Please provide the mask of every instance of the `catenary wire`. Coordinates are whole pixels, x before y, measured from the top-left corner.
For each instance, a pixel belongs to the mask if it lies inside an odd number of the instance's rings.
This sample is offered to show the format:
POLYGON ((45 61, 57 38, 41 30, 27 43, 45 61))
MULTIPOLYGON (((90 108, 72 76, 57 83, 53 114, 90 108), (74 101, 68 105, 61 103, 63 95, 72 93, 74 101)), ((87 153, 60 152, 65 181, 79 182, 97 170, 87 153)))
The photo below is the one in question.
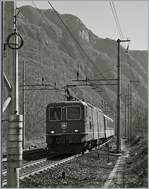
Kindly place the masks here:
MULTIPOLYGON (((48 2, 49 4, 54 11, 57 16, 62 23, 65 27, 66 29, 69 33, 72 38, 76 43, 79 47, 82 52, 87 58, 88 60, 94 64, 94 62, 88 55, 82 47, 78 41, 74 36, 72 32, 69 28, 65 23, 60 15, 53 6, 49 0, 48 2)), ((100 72, 100 75, 104 78, 106 79, 103 74, 103 73, 100 72)), ((108 70, 109 72, 109 69, 108 70)))
MULTIPOLYGON (((64 22, 60 15, 59 14, 54 8, 50 2, 48 0, 48 2, 59 18, 64 25, 68 30, 68 31, 71 36, 75 41, 78 45, 84 54, 90 61, 90 62, 94 63, 87 54, 84 50, 80 44, 76 39, 69 28, 64 22)), ((101 74, 103 78, 106 78, 102 75, 111 71, 112 70, 108 68, 108 69, 105 70, 101 73, 99 74, 101 74)), ((44 14, 41 13, 43 12, 39 12, 39 13, 44 20, 45 20, 48 25, 49 25, 49 24, 44 14)), ((36 5, 35 1, 32 1, 32 4, 38 9, 37 5, 36 5)))
POLYGON ((115 21, 116 27, 120 38, 123 38, 123 35, 119 21, 116 11, 116 9, 113 1, 111 0, 109 0, 110 7, 112 11, 113 16, 115 21))

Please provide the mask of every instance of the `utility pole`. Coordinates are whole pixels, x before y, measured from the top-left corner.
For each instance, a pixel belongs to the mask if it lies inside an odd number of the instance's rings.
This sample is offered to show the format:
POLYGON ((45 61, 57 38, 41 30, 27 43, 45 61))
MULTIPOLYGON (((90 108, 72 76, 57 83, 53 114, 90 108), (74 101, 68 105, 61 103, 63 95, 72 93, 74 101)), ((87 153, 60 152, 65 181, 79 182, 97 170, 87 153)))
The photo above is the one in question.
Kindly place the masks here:
POLYGON ((120 43, 123 42, 128 42, 131 40, 122 40, 118 39, 117 41, 118 47, 117 63, 117 139, 116 143, 117 147, 117 152, 119 153, 121 151, 120 146, 120 130, 121 124, 120 126, 121 116, 121 71, 120 56, 120 43))
POLYGON ((139 81, 137 80, 130 80, 130 126, 129 124, 130 128, 130 141, 132 139, 134 135, 133 132, 133 101, 132 97, 133 91, 133 83, 139 83, 139 81))
MULTIPOLYGON (((23 114, 23 118, 24 116, 23 123, 23 149, 25 149, 25 92, 24 87, 22 89, 22 93, 23 101, 22 99, 23 107, 23 112, 22 110, 23 114)), ((25 61, 23 61, 23 87, 24 85, 25 87, 25 61)))
POLYGON ((125 108, 124 112, 125 110, 125 125, 124 130, 125 128, 124 135, 126 139, 127 133, 127 126, 126 128, 127 124, 127 95, 125 95, 124 104, 125 108))
POLYGON ((128 105, 127 103, 128 107, 128 122, 127 126, 128 130, 128 140, 130 143, 130 134, 131 136, 130 131, 131 133, 130 128, 130 82, 128 85, 128 105))
POLYGON ((17 33, 16 26, 16 16, 15 1, 5 1, 3 2, 4 22, 4 31, 3 35, 4 39, 4 49, 5 53, 3 69, 4 80, 7 88, 8 88, 8 97, 4 103, 3 106, 3 113, 7 108, 8 118, 8 126, 7 149, 7 187, 10 188, 19 188, 19 167, 21 167, 22 163, 22 152, 23 154, 22 145, 22 128, 23 116, 19 114, 19 101, 18 78, 18 50, 23 44, 23 40, 21 36, 17 33))
POLYGON ((130 141, 132 138, 132 81, 130 81, 130 141))

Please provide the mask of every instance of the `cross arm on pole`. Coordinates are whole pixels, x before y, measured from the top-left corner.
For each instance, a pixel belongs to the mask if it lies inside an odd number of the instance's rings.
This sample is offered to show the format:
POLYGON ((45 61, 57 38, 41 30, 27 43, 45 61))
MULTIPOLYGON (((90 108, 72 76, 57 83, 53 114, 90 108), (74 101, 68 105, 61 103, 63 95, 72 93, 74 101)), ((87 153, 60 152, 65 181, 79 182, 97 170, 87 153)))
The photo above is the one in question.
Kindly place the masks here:
POLYGON ((87 82, 94 81, 117 81, 117 79, 109 78, 105 79, 94 79, 80 80, 76 79, 78 80, 71 80, 74 81, 78 81, 79 82, 80 81, 84 82, 89 81, 87 82))
POLYGON ((5 101, 3 105, 3 112, 5 112, 5 110, 6 110, 8 106, 11 101, 11 97, 8 97, 5 101))
POLYGON ((124 40, 118 39, 117 42, 130 42, 132 40, 124 40))
POLYGON ((130 83, 139 83, 141 81, 137 80, 130 80, 130 83))
POLYGON ((5 73, 3 72, 4 81, 9 91, 11 91, 12 88, 10 83, 5 73))

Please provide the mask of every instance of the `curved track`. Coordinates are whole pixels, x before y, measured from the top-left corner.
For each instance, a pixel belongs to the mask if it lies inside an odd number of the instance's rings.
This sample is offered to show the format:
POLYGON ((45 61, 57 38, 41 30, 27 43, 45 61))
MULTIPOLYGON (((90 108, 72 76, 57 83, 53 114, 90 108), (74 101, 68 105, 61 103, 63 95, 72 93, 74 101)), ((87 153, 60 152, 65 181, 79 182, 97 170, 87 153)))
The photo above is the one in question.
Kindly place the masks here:
MULTIPOLYGON (((21 168, 20 169, 20 180, 21 180, 25 178, 29 177, 36 174, 39 174, 44 171, 55 167, 66 162, 67 162, 80 156, 82 156, 82 153, 80 153, 80 154, 68 156, 66 157, 62 157, 58 156, 50 159, 51 160, 47 160, 47 158, 42 159, 34 161, 24 164, 25 165, 21 168)), ((2 186, 6 187, 7 183, 7 173, 6 169, 5 169, 2 174, 2 186)), ((111 141, 111 139, 109 139, 109 140, 100 145, 96 148, 94 149, 100 148, 111 141)), ((90 152, 88 151, 87 151, 83 153, 85 154, 90 152)))
MULTIPOLYGON (((39 174, 44 171, 48 169, 50 169, 54 167, 64 163, 73 159, 82 155, 83 154, 76 154, 78 155, 69 156, 71 157, 59 158, 55 158, 52 160, 53 159, 49 160, 48 160, 45 158, 41 160, 36 161, 29 163, 26 165, 25 165, 21 168, 20 169, 20 180, 31 176, 32 175, 39 174)), ((2 185, 5 186, 7 185, 7 171, 4 171, 2 174, 2 185)))

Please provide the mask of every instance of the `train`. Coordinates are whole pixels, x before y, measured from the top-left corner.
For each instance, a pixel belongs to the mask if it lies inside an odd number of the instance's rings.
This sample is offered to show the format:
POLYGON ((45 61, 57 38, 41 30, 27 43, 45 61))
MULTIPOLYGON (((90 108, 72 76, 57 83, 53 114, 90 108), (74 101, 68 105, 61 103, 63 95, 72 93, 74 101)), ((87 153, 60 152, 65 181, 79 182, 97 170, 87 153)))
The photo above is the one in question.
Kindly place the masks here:
POLYGON ((48 103, 46 110, 46 140, 48 152, 50 154, 64 154, 84 152, 86 149, 90 150, 94 147, 99 145, 106 139, 114 136, 115 127, 114 122, 111 118, 106 115, 98 108, 86 102, 80 100, 78 101, 65 101, 53 103, 48 103))

